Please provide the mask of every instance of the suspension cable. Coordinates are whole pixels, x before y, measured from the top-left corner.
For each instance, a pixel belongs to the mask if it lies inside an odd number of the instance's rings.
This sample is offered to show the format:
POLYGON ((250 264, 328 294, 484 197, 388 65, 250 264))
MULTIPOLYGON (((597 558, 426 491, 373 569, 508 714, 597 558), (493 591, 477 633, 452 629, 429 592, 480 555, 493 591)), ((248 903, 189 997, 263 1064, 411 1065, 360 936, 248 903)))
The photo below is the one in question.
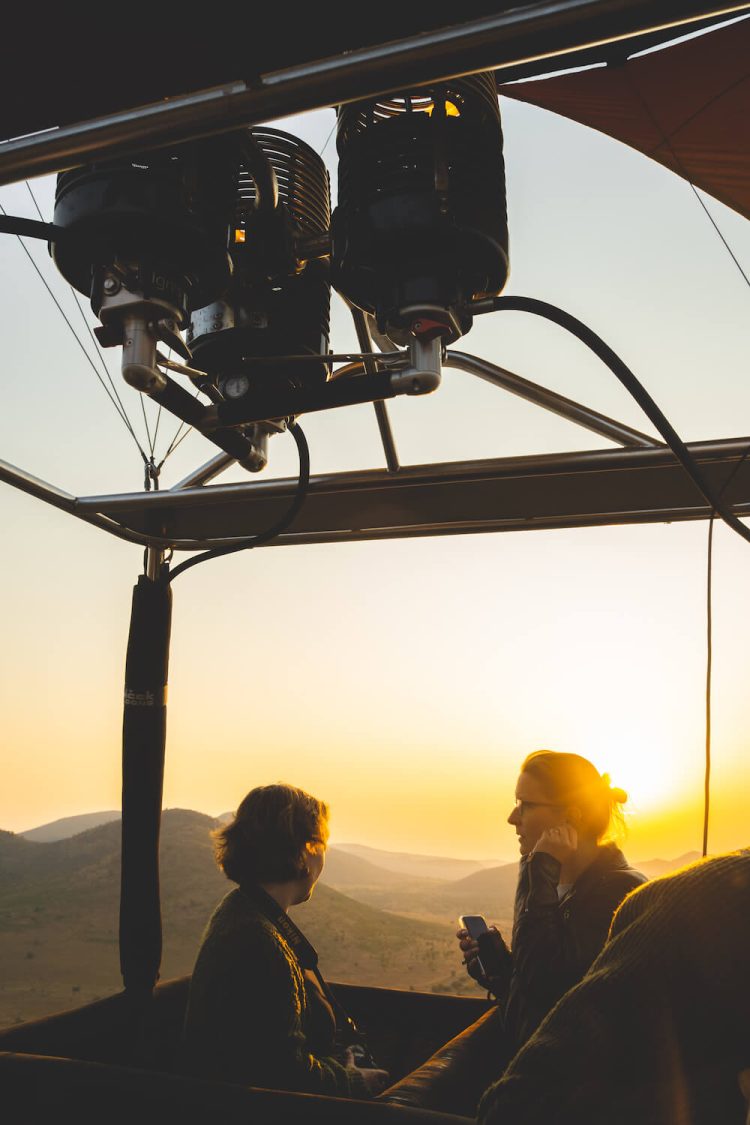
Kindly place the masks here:
POLYGON ((145 411, 145 407, 142 394, 139 394, 140 407, 144 423, 149 450, 150 460, 153 460, 154 454, 154 444, 152 440, 145 411))
MULTIPOLYGON (((159 474, 167 457, 180 443, 187 434, 183 434, 178 440, 173 440, 161 461, 157 465, 155 452, 157 436, 163 407, 159 404, 153 436, 150 431, 143 398, 143 394, 139 394, 140 403, 149 450, 148 458, 139 445, 145 468, 144 487, 149 491, 152 485, 158 490, 159 484, 159 474)), ((78 294, 71 285, 71 292, 76 302, 88 332, 93 342, 99 359, 130 431, 135 435, 124 405, 113 380, 98 342, 85 316, 78 294)), ((41 221, 45 220, 28 179, 25 184, 41 221)), ((185 423, 181 421, 174 439, 178 439, 185 423)), ((170 346, 169 358, 173 352, 170 346)))
MULTIPOLYGON (((114 380, 107 364, 101 347, 86 317, 79 294, 71 285, 69 287, 87 332, 94 346, 94 353, 100 362, 103 372, 118 403, 129 424, 129 417, 114 380)), ((25 184, 37 213, 41 221, 45 221, 44 216, 29 181, 25 180, 25 184)))
MULTIPOLYGON (((713 624, 712 601, 713 579, 713 537, 715 513, 710 516, 707 549, 706 633, 706 677, 705 700, 705 751, 703 832, 702 855, 707 856, 710 809, 710 787, 712 731, 711 723, 712 717, 712 644, 713 624)), ((720 496, 725 492, 750 454, 750 443, 720 489, 720 496)))
MULTIPOLYGON (((19 235, 16 235, 23 250, 48 293, 64 320, 115 409, 133 439, 145 464, 148 459, 135 433, 125 412, 121 409, 102 378, 90 355, 38 266, 34 258, 19 235)), ((0 214, 8 214, 0 203, 0 214)))
MULTIPOLYGON (((188 426, 184 433, 181 434, 178 439, 173 442, 164 458, 165 461, 167 455, 171 455, 193 431, 194 427, 188 426)), ((163 464, 163 459, 160 466, 163 464)))
MULTIPOLYGON (((661 138, 661 144, 667 148, 682 178, 686 180, 704 213, 746 284, 750 287, 750 279, 697 189, 665 131, 659 123, 643 92, 636 83, 633 74, 626 64, 624 69, 627 82, 640 103, 653 127, 661 138)), ((711 99, 678 127, 681 128, 739 83, 736 82, 711 99)))
POLYGON ((712 674, 712 585, 714 514, 709 519, 706 578, 707 582, 706 605, 706 675, 705 698, 705 762, 704 785, 704 803, 702 855, 707 856, 710 803, 711 745, 711 696, 712 674))
MULTIPOLYGON (((154 431, 153 441, 154 451, 155 451, 158 434, 159 430, 159 426, 162 414, 162 405, 159 401, 158 407, 154 431)), ((168 352, 168 358, 171 359, 173 349, 169 345, 168 352)))
POLYGON ((338 122, 338 114, 334 108, 334 122, 329 132, 327 137, 318 153, 321 158, 331 139, 338 122))
MULTIPOLYGON (((167 459, 193 430, 194 426, 188 425, 184 433, 182 432, 187 423, 183 420, 181 420, 172 440, 158 465, 158 470, 160 471, 167 459)), ((197 398, 201 392, 198 388, 192 397, 197 398)))

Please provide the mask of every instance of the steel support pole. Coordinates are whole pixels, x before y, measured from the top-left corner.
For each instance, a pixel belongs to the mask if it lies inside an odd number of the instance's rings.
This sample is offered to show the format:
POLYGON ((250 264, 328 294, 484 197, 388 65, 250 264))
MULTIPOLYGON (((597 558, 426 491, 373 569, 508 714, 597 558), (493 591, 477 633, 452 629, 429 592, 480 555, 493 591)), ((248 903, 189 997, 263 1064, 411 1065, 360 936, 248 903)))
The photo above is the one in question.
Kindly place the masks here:
MULTIPOLYGON (((386 404, 382 399, 374 402, 374 407, 381 440, 389 472, 397 472, 400 466, 394 437, 386 404)), ((368 374, 373 374, 376 370, 371 334, 366 314, 356 306, 350 305, 359 345, 362 353, 373 353, 373 359, 365 356, 364 363, 365 369, 368 374)))
POLYGON ((166 731, 166 701, 172 597, 162 550, 150 547, 147 552, 146 571, 134 587, 126 663, 124 705, 122 769, 122 840, 120 922, 120 961, 125 991, 137 1001, 147 1001, 158 978, 162 945, 159 887, 159 844, 166 731))
POLYGON ((562 417, 625 447, 640 448, 664 448, 663 442, 537 384, 488 361, 464 352, 451 350, 446 353, 445 366, 460 369, 508 391, 562 417))

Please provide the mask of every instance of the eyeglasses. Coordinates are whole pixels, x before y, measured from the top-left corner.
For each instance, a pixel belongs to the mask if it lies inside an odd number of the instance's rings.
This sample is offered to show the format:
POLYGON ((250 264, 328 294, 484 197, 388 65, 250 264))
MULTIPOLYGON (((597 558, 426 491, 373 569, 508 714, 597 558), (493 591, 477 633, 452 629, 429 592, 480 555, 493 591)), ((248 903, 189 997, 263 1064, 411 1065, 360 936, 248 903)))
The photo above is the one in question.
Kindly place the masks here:
POLYGON ((531 809, 539 807, 544 807, 560 808, 564 807, 556 803, 549 802, 533 801, 525 800, 516 798, 515 803, 515 808, 522 816, 531 809))

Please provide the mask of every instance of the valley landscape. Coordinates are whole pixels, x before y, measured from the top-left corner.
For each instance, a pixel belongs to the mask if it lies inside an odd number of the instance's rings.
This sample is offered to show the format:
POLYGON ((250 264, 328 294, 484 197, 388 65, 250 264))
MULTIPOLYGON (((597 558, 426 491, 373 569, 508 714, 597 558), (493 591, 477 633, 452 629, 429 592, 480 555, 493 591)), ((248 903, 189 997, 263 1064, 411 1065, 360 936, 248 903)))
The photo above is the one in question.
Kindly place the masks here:
MULTIPOLYGON (((310 902, 294 910, 294 918, 319 951, 322 972, 329 980, 477 996, 477 986, 466 976, 454 936, 459 913, 481 913, 506 932, 510 929, 518 864, 487 866, 487 862, 395 853, 355 844, 340 844, 329 849, 323 876, 310 902)), ((70 818, 20 834, 0 831, 0 940, 3 970, 0 986, 0 1027, 76 1006, 118 991, 121 987, 117 947, 120 833, 119 814, 113 811, 70 818)), ((161 884, 164 933, 163 980, 190 973, 207 917, 231 886, 214 865, 209 831, 221 822, 197 811, 172 809, 163 814, 161 842, 161 884)), ((655 860, 637 865, 651 878, 695 858, 692 854, 671 861, 655 860)))

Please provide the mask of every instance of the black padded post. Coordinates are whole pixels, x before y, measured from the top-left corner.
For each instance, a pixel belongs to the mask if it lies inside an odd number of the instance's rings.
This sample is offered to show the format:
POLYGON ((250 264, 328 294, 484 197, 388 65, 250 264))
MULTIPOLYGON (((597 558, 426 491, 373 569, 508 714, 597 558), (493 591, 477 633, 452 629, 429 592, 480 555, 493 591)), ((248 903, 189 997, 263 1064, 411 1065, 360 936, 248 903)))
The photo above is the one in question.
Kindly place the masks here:
POLYGON ((172 598, 166 565, 162 567, 155 581, 143 574, 134 588, 126 664, 123 730, 122 844, 120 922, 120 963, 125 989, 130 994, 149 995, 158 979, 162 944, 159 890, 159 842, 166 730, 166 699, 172 598))

